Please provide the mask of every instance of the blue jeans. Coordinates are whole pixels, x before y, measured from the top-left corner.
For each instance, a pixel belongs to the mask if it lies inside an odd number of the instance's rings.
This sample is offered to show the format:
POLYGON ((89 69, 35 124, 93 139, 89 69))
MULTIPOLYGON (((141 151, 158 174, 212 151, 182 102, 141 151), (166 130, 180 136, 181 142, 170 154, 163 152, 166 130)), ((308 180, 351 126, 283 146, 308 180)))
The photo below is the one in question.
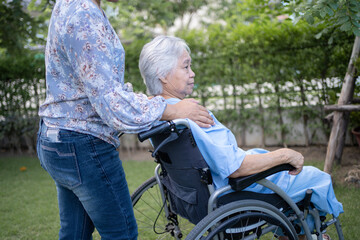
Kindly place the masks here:
POLYGON ((95 226, 103 240, 112 239, 137 239, 137 227, 125 175, 119 155, 114 146, 100 139, 90 135, 67 130, 49 128, 41 121, 38 135, 37 150, 41 165, 50 175, 54 179, 57 188, 58 196, 60 223, 59 239, 69 239, 73 240, 84 239, 92 239, 92 235, 95 226))

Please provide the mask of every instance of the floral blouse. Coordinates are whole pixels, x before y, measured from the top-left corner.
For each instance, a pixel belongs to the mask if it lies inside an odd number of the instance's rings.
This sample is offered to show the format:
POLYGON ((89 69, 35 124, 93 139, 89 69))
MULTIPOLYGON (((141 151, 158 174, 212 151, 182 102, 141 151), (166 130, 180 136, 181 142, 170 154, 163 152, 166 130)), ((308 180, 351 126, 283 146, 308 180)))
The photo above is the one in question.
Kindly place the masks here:
POLYGON ((149 100, 146 95, 132 92, 131 84, 124 84, 124 72, 125 54, 124 49, 119 39, 104 13, 90 0, 57 0, 53 10, 50 22, 47 43, 45 53, 46 75, 46 101, 40 106, 39 114, 48 127, 61 128, 94 135, 118 147, 120 143, 118 138, 119 132, 136 133, 150 128, 161 116, 166 107, 166 103, 162 97, 155 97, 149 100))

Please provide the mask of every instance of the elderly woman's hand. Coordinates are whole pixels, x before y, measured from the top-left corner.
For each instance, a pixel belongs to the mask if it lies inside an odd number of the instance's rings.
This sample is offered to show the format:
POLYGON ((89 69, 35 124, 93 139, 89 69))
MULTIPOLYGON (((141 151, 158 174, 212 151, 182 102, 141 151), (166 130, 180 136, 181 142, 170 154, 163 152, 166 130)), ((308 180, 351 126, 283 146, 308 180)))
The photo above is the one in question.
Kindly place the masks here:
POLYGON ((279 149, 285 152, 284 154, 286 157, 286 162, 292 165, 295 169, 288 172, 290 173, 288 174, 295 175, 299 174, 302 170, 304 162, 304 158, 302 154, 296 151, 289 149, 285 148, 283 149, 279 149))
POLYGON ((196 123, 201 127, 207 128, 212 126, 210 125, 214 125, 214 121, 208 112, 206 108, 198 104, 200 103, 194 99, 185 99, 173 105, 168 104, 163 114, 162 119, 163 120, 172 120, 182 118, 187 118, 192 120, 196 123))

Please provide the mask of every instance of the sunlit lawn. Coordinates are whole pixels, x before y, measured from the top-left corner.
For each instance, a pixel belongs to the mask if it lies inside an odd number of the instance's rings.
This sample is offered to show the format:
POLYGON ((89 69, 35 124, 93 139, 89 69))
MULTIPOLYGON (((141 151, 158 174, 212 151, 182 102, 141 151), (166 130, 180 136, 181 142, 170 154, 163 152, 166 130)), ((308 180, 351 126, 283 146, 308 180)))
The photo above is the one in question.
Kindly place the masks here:
MULTIPOLYGON (((36 157, 1 157, 0 162, 0 240, 7 240, 31 239, 42 240, 57 239, 57 235, 59 226, 59 220, 57 207, 56 190, 52 180, 40 166, 36 157), (20 169, 23 167, 27 169, 20 169)), ((341 221, 345 237, 345 239, 359 239, 360 233, 359 227, 360 225, 360 206, 359 202, 360 196, 360 189, 347 186, 340 186, 338 183, 335 188, 335 192, 338 199, 344 204, 345 214, 341 214, 341 221)), ((130 192, 132 192, 144 181, 153 175, 155 163, 148 161, 144 162, 132 161, 125 161, 123 163, 127 176, 130 192)), ((322 163, 315 162, 307 163, 322 168, 322 163)), ((94 239, 101 239, 95 232, 94 239)))

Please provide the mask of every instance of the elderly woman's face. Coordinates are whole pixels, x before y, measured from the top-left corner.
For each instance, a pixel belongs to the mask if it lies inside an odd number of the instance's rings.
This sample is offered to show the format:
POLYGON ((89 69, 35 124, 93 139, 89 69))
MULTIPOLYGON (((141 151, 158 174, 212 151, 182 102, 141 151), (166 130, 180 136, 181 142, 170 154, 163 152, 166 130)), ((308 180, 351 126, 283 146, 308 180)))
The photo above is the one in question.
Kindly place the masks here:
POLYGON ((183 99, 188 95, 192 93, 194 85, 194 80, 195 74, 191 68, 191 58, 188 52, 184 50, 183 54, 180 57, 174 70, 162 81, 163 87, 163 95, 169 97, 183 99))

